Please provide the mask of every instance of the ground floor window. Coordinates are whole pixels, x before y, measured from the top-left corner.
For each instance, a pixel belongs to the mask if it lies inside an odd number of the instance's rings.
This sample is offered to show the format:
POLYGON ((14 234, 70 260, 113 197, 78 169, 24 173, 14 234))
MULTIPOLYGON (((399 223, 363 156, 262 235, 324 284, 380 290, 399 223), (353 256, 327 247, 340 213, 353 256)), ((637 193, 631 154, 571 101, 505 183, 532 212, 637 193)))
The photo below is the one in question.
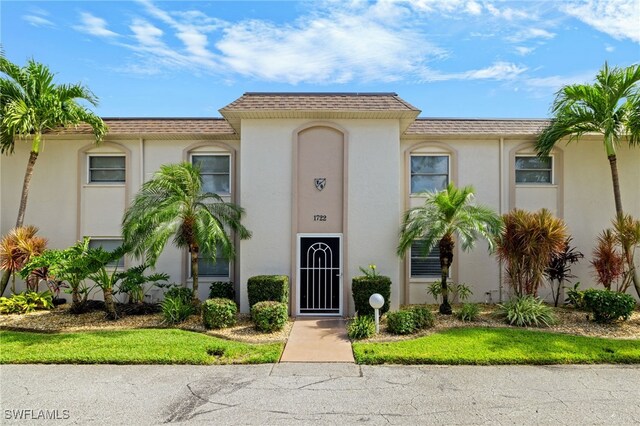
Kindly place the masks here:
MULTIPOLYGON (((98 248, 100 247, 106 251, 111 252, 123 244, 123 240, 119 238, 95 238, 91 237, 89 244, 89 248, 98 248)), ((116 261, 108 264, 107 267, 114 268, 124 268, 124 256, 116 261)))
POLYGON ((199 277, 210 277, 219 279, 224 278, 230 278, 230 260, 223 256, 222 249, 217 249, 215 259, 203 253, 199 253, 198 264, 198 273, 199 277))
POLYGON ((410 264, 411 278, 437 278, 441 277, 441 270, 439 256, 439 246, 435 246, 426 256, 424 250, 425 246, 423 241, 416 241, 411 245, 410 264))

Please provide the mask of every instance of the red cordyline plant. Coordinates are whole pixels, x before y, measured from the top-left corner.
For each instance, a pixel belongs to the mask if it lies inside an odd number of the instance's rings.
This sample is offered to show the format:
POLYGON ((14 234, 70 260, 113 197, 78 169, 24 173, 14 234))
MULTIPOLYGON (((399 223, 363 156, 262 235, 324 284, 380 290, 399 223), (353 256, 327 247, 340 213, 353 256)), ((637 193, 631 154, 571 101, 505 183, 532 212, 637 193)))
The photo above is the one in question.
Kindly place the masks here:
POLYGON ((602 231, 598 237, 591 264, 594 270, 597 282, 607 289, 625 293, 632 284, 635 271, 634 258, 636 248, 640 245, 640 221, 629 215, 621 215, 612 221, 613 228, 602 231))
MULTIPOLYGON (((31 225, 14 228, 7 233, 0 242, 0 270, 4 270, 11 274, 13 278, 12 290, 15 294, 15 274, 22 269, 32 256, 36 256, 40 254, 45 250, 47 243, 47 239, 36 235, 38 228, 34 226, 31 225)), ((27 279, 26 282, 28 290, 37 291, 38 280, 27 279)))
POLYGON ((568 236, 565 223, 560 219, 555 217, 546 209, 542 209, 536 212, 515 209, 503 216, 504 229, 497 244, 497 256, 505 264, 506 280, 517 297, 528 295, 537 296, 538 288, 542 285, 545 270, 553 256, 562 252, 565 247, 565 242, 568 236))

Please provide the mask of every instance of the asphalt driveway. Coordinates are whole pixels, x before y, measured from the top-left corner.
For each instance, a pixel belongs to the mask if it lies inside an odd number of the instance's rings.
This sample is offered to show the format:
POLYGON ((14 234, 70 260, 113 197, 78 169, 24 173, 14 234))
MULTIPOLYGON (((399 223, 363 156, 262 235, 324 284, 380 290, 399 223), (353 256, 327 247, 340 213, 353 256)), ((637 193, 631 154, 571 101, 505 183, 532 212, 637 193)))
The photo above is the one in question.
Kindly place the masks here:
POLYGON ((499 367, 445 366, 359 366, 352 364, 308 364, 285 363, 253 366, 152 366, 0 365, 0 392, 1 424, 116 424, 139 425, 169 423, 218 424, 417 424, 640 424, 640 366, 503 366, 499 367))

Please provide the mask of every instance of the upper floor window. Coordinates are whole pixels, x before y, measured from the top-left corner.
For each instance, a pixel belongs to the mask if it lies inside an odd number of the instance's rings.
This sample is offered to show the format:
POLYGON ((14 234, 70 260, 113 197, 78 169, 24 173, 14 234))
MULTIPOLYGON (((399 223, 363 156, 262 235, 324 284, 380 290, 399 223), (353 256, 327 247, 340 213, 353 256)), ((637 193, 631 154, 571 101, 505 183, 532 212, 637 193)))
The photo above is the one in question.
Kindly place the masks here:
POLYGON ((439 248, 437 245, 431 250, 431 252, 425 255, 424 250, 424 243, 419 240, 412 243, 410 254, 410 273, 412 278, 432 278, 441 277, 441 269, 439 255, 440 255, 439 248))
POLYGON ((230 155, 226 154, 211 154, 205 155, 195 154, 191 157, 193 166, 199 166, 203 182, 203 192, 215 193, 219 195, 229 195, 231 191, 230 164, 230 155))
MULTIPOLYGON (((109 239, 101 238, 91 238, 89 242, 89 248, 98 248, 100 247, 104 250, 109 252, 113 251, 117 248, 123 244, 123 240, 119 238, 107 238, 109 239)), ((119 268, 124 268, 124 258, 121 258, 116 261, 108 264, 105 266, 112 268, 118 267, 119 268)))
POLYGON ((88 179, 89 183, 124 183, 126 176, 125 155, 90 155, 88 158, 88 179))
POLYGON ((440 191, 446 188, 449 182, 449 155, 411 155, 411 193, 414 194, 427 191, 430 192, 440 191))
POLYGON ((531 155, 529 156, 515 156, 515 182, 518 184, 553 184, 553 160, 551 156, 539 157, 531 155))

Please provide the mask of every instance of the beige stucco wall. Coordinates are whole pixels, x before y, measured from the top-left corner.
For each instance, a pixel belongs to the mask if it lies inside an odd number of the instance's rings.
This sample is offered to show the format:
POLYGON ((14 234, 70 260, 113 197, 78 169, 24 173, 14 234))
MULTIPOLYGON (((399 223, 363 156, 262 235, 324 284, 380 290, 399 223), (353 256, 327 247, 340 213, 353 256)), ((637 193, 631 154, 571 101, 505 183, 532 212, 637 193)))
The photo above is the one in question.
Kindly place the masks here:
MULTIPOLYGON (((166 140, 125 139, 109 137, 101 144, 96 146, 90 139, 50 137, 36 163, 24 224, 34 224, 40 228, 39 234, 49 239, 49 248, 66 248, 84 236, 92 236, 98 238, 116 238, 120 236, 120 223, 126 206, 140 188, 142 181, 149 179, 162 164, 180 162, 188 159, 189 151, 210 152, 233 151, 238 149, 239 141, 166 140), (85 157, 90 154, 123 154, 127 156, 127 181, 123 184, 96 185, 87 183, 87 161, 85 157)), ((0 158, 0 199, 1 213, 0 222, 2 235, 14 226, 18 207, 22 181, 30 147, 28 143, 17 143, 15 155, 0 158)), ((171 245, 171 238, 157 263, 157 270, 169 274, 171 282, 190 283, 185 253, 171 245)), ((199 296, 206 299, 208 293, 208 285, 211 279, 201 278, 199 296)), ((136 265, 140 262, 131 258, 125 258, 125 267, 136 265)), ((101 298, 100 292, 96 292, 91 297, 101 298)))
POLYGON ((241 290, 241 310, 249 310, 245 284, 249 277, 262 274, 285 274, 291 276, 291 287, 296 287, 296 255, 293 251, 296 243, 296 234, 292 222, 293 199, 294 149, 296 130, 312 124, 334 126, 344 130, 348 146, 347 159, 347 199, 345 203, 347 218, 343 238, 344 261, 343 282, 345 313, 354 313, 349 289, 352 277, 361 274, 358 267, 375 263, 380 273, 391 276, 393 282, 392 303, 397 307, 400 301, 399 285, 399 263, 394 253, 400 214, 399 165, 399 125, 397 120, 333 120, 327 122, 293 119, 272 119, 268 120, 243 120, 241 133, 243 160, 241 164, 242 188, 240 203, 247 211, 246 226, 254 232, 253 239, 241 242, 240 274, 241 290))
MULTIPOLYGON (((586 287, 595 285, 589 263, 598 233, 610 224, 615 212, 609 164, 600 140, 596 138, 586 138, 578 143, 559 144, 554 156, 554 172, 556 179, 553 185, 514 185, 513 160, 515 153, 522 154, 532 152, 533 138, 503 139, 502 145, 499 138, 448 138, 405 139, 402 143, 402 150, 405 154, 416 151, 428 152, 435 146, 434 152, 442 152, 442 147, 447 146, 454 151, 451 175, 458 186, 472 184, 476 190, 476 202, 490 206, 500 213, 508 212, 513 207, 535 210, 545 207, 563 218, 567 224, 575 246, 585 254, 585 258, 571 270, 577 277, 574 281, 579 281, 586 287), (502 191, 500 183, 502 169, 502 191)), ((488 254, 486 244, 481 243, 472 251, 464 253, 457 247, 452 274, 452 280, 469 284, 474 292, 472 299, 476 301, 485 301, 489 291, 493 301, 508 297, 509 291, 505 284, 501 292, 500 270, 494 256, 488 254)), ((640 150, 620 147, 618 161, 624 210, 636 217, 640 217, 640 150)), ((407 302, 414 303, 433 302, 433 298, 426 293, 426 283, 434 281, 409 278, 409 265, 407 260, 403 269, 403 281, 408 293, 407 302)), ((418 205, 422 200, 418 197, 409 197, 408 177, 410 170, 406 158, 401 161, 404 178, 404 202, 407 207, 418 205)), ((550 299, 550 289, 542 288, 539 295, 550 299)))
MULTIPOLYGON (((88 138, 47 139, 35 168, 25 223, 38 225, 41 235, 49 238, 51 248, 67 248, 83 235, 117 236, 119 223, 126 203, 161 164, 186 160, 190 149, 214 153, 226 149, 234 151, 233 170, 234 194, 230 197, 248 211, 244 223, 254 234, 252 239, 241 242, 233 279, 239 289, 243 311, 247 311, 246 281, 251 276, 261 274, 284 274, 295 277, 295 233, 292 226, 295 131, 315 121, 299 119, 272 119, 268 120, 242 120, 242 141, 163 140, 108 137, 105 145, 94 148, 88 138), (129 169, 127 185, 98 187, 85 184, 84 149, 88 152, 127 152, 129 169)), ((376 263, 379 272, 393 278, 392 304, 434 302, 426 293, 426 283, 409 280, 408 262, 399 260, 395 254, 401 212, 421 200, 409 197, 407 154, 415 149, 447 148, 453 154, 452 175, 457 185, 475 185, 478 201, 504 213, 514 206, 530 209, 545 207, 553 209, 566 220, 575 244, 587 257, 572 270, 586 287, 594 283, 589 263, 597 234, 610 224, 614 209, 609 166, 600 140, 592 138, 559 147, 562 159, 554 165, 562 171, 553 187, 515 187, 511 180, 512 154, 526 149, 532 138, 447 138, 400 139, 398 120, 332 120, 324 123, 344 130, 347 146, 346 224, 343 241, 345 257, 343 282, 345 293, 350 296, 350 280, 361 273, 357 267, 376 263)), ((494 302, 500 298, 500 273, 495 257, 488 254, 484 242, 468 254, 457 250, 451 279, 469 284, 474 290, 473 300, 485 301, 489 292, 494 302)), ((4 234, 14 225, 30 143, 18 141, 14 155, 0 157, 0 231, 4 234)), ((624 209, 636 217, 640 217, 640 150, 622 146, 618 158, 624 209)), ((159 260, 157 270, 169 273, 173 282, 186 282, 188 271, 185 254, 169 244, 159 260)), ((199 297, 206 298, 208 291, 208 282, 202 279, 199 297)), ((347 296, 345 314, 353 313, 352 301, 347 296)), ((127 265, 136 263, 128 258, 127 265)))

